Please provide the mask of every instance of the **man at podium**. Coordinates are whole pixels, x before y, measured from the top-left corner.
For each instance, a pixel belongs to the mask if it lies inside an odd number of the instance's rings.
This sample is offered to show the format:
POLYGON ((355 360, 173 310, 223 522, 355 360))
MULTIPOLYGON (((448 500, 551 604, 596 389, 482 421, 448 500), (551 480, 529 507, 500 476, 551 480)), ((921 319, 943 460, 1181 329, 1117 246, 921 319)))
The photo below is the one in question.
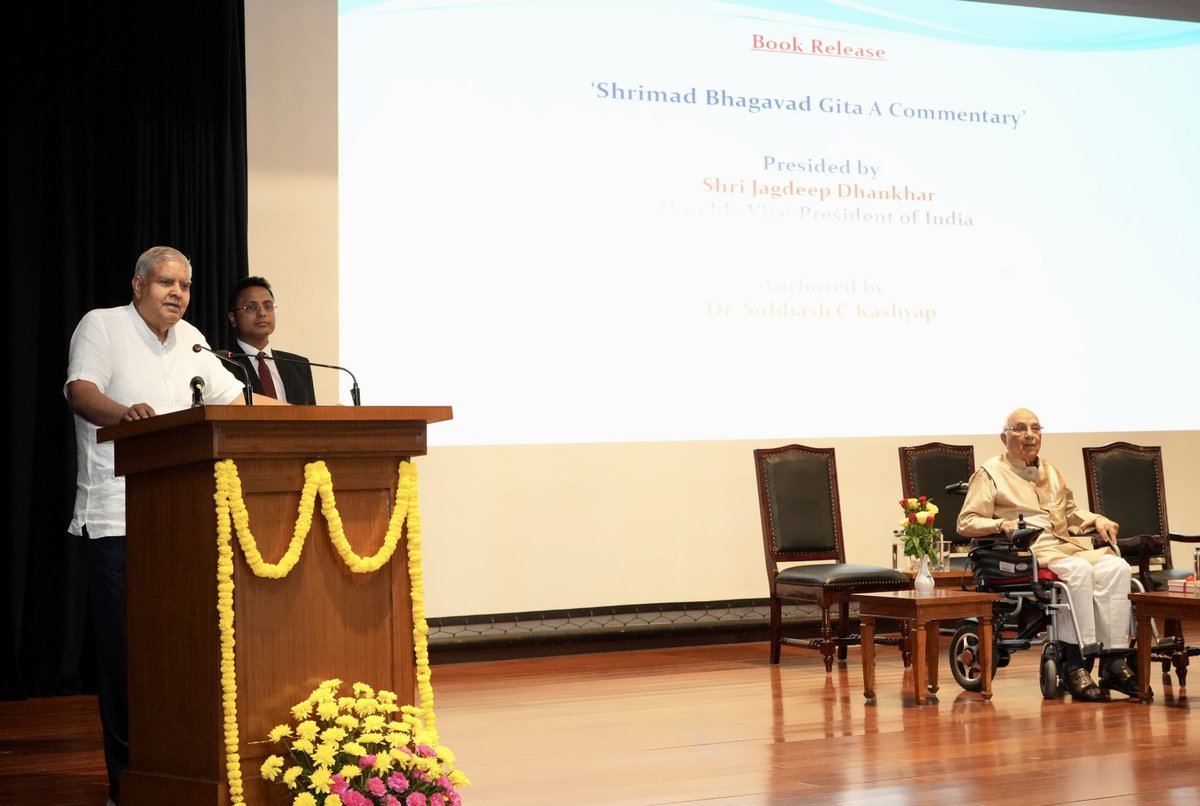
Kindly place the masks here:
MULTIPOLYGON (((193 345, 209 346, 200 331, 182 318, 190 301, 192 269, 188 258, 174 248, 156 245, 139 256, 132 281, 133 299, 128 305, 89 311, 81 320, 71 339, 65 395, 74 416, 77 460, 77 489, 70 534, 86 537, 90 603, 97 662, 97 681, 111 804, 118 802, 118 779, 129 760, 126 673, 125 481, 114 474, 114 444, 97 442, 98 428, 188 408, 198 394, 204 403, 244 404, 243 387, 211 352, 193 351, 193 345)), ((277 400, 255 396, 255 403, 280 404, 277 400)))

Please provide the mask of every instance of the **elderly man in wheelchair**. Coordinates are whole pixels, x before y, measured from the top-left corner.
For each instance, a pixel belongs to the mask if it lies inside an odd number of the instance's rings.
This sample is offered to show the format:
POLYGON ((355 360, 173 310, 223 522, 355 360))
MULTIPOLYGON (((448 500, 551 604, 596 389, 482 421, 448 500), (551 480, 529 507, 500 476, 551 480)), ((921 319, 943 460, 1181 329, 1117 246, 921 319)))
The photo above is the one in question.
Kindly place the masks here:
MULTIPOLYGON (((1112 689, 1135 699, 1139 694, 1137 677, 1129 664, 1129 644, 1131 567, 1116 548, 1118 523, 1078 507, 1059 470, 1039 456, 1043 431, 1035 413, 1020 408, 1009 415, 1000 436, 1006 452, 985 461, 970 479, 957 528, 961 535, 977 538, 1008 539, 1028 525, 1038 535, 1029 547, 1037 569, 1047 569, 1058 578, 1050 583, 1035 583, 1032 601, 1050 602, 1046 609, 1050 638, 1059 641, 1051 650, 1061 668, 1050 663, 1051 677, 1061 671, 1062 683, 1077 701, 1104 701, 1112 689), (1101 660, 1100 680, 1097 684, 1089 672, 1089 662, 1098 656, 1101 660), (1055 589, 1062 588, 1067 592, 1066 604, 1055 604, 1055 589), (1037 595, 1037 585, 1054 586, 1049 597, 1037 595)), ((1052 696, 1045 683, 1046 655, 1043 659, 1043 693, 1052 696)))

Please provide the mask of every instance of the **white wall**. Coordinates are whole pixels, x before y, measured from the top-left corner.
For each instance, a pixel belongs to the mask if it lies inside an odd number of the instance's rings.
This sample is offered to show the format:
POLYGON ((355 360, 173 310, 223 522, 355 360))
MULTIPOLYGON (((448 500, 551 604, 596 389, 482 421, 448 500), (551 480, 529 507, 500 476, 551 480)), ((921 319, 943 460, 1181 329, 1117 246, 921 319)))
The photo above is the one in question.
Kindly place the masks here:
MULTIPOLYGON (((249 256, 251 273, 268 278, 280 307, 274 343, 322 363, 337 363, 338 343, 337 38, 336 0, 250 0, 245 3, 249 190, 249 256)), ((332 370, 314 370, 314 379, 318 401, 334 403, 345 376, 332 370)))
MULTIPOLYGON (((758 443, 723 442, 436 448, 418 462, 426 549, 427 606, 431 617, 620 604, 758 597, 766 595, 752 449, 794 442, 836 447, 849 559, 854 562, 889 564, 891 528, 899 519, 899 445, 939 440, 976 446, 977 462, 1000 451, 998 434, 811 441, 804 437, 803 409, 797 408, 796 432, 758 443)), ((332 0, 246 0, 249 137, 251 271, 272 281, 281 306, 276 343, 315 359, 337 363, 337 184, 336 3, 332 0)), ((1055 434, 1049 421, 1043 455, 1062 469, 1081 503, 1087 501, 1080 448, 1120 440, 1163 446, 1172 526, 1179 532, 1200 533, 1200 432, 1055 434)), ((318 401, 334 403, 343 378, 331 372, 317 376, 318 401)), ((363 297, 362 315, 387 316, 387 300, 372 300, 371 289, 355 289, 363 297)), ((987 431, 1023 401, 1017 396, 996 399, 994 423, 979 423, 987 431)), ((374 400, 364 391, 367 404, 455 404, 439 400, 374 400)), ((865 417, 873 406, 886 405, 888 390, 882 389, 878 400, 861 401, 865 417)), ((1146 405, 1165 392, 1148 380, 1146 405)), ((1187 546, 1177 550, 1177 563, 1191 564, 1187 546)), ((753 417, 753 412, 728 412, 729 417, 753 417)), ((546 416, 571 416, 571 412, 550 412, 546 416)), ((353 368, 353 355, 341 359, 353 368)))
MULTIPOLYGON (((628 603, 688 601, 765 596, 766 590, 752 449, 804 440, 800 434, 762 443, 732 442, 470 448, 443 448, 420 460, 424 522, 428 540, 429 611, 441 615, 520 611, 628 603)), ((900 520, 898 446, 937 440, 976 445, 977 462, 1001 451, 999 436, 940 435, 901 439, 841 439, 807 443, 835 447, 849 561, 890 565, 891 530, 900 520)), ((1046 434, 1043 456, 1059 466, 1083 506, 1087 497, 1081 449, 1117 440, 1163 445, 1171 521, 1176 531, 1200 533, 1200 503, 1192 493, 1200 482, 1200 433, 1046 434)), ((1190 567, 1190 547, 1180 544, 1176 561, 1190 567)), ((1010 406, 1000 405, 997 416, 1001 422, 1010 406)))

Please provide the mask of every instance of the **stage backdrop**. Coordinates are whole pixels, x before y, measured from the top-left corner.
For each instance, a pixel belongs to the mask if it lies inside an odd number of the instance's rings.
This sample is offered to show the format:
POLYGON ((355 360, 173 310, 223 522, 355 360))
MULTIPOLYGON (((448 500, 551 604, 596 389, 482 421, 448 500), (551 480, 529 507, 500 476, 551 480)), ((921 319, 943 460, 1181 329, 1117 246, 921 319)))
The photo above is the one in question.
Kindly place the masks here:
POLYGON ((6 411, 3 445, 8 509, 0 543, 0 698, 77 692, 87 684, 84 639, 86 608, 82 541, 66 537, 74 497, 75 459, 72 425, 63 394, 69 338, 82 314, 92 308, 128 304, 135 259, 149 246, 169 243, 192 258, 194 286, 187 318, 215 339, 220 332, 227 289, 246 272, 246 178, 242 8, 240 0, 167 3, 130 1, 101 4, 14 4, 3 11, 4 143, 5 234, 0 240, 7 284, 4 305, 6 411))

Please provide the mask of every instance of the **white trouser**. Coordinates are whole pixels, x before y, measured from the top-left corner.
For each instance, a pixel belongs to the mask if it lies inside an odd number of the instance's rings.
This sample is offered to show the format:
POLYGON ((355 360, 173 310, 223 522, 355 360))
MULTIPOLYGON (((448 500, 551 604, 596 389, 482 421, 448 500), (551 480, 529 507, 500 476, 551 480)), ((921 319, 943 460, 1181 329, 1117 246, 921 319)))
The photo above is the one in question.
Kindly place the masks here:
POLYGON ((1094 564, 1078 557, 1057 558, 1049 562, 1048 566, 1070 590, 1075 619, 1065 610, 1059 611, 1057 624, 1060 641, 1084 645, 1098 641, 1107 649, 1129 647, 1129 643, 1131 566, 1124 558, 1105 553, 1094 564))

